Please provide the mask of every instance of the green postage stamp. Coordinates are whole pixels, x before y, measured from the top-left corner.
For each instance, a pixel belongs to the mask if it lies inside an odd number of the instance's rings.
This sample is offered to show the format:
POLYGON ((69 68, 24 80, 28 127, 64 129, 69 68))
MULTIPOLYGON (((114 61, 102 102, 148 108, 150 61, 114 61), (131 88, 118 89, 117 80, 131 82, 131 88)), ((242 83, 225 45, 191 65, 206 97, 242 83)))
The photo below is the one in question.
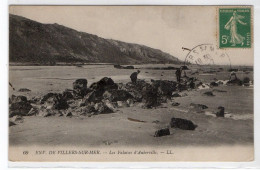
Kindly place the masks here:
POLYGON ((222 48, 251 48, 251 43, 252 39, 251 34, 251 8, 249 7, 247 8, 219 8, 219 47, 222 48))

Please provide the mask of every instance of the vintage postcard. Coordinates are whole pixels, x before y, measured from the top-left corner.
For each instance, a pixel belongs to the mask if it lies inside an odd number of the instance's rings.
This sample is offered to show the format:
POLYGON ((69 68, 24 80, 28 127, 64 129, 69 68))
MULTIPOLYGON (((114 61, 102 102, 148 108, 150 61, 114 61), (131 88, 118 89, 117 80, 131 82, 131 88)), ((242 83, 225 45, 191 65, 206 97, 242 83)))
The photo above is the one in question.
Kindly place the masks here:
POLYGON ((187 161, 246 162, 254 161, 254 42, 253 26, 254 6, 32 6, 10 5, 9 10, 9 161, 42 162, 72 161, 97 162, 152 162, 166 161, 171 162, 187 161))

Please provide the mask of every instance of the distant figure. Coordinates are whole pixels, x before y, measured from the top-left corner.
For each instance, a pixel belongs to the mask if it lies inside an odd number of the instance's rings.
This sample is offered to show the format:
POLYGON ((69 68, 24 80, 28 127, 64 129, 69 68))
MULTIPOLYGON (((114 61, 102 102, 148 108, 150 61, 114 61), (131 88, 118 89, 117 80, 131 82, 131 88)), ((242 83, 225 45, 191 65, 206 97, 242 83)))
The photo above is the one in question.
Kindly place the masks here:
POLYGON ((230 73, 230 77, 229 81, 233 81, 237 79, 236 73, 233 71, 230 73))
POLYGON ((175 73, 176 74, 177 82, 180 83, 181 79, 182 67, 181 67, 177 69, 175 73))
POLYGON ((140 72, 138 69, 137 72, 132 73, 130 77, 132 82, 132 83, 136 83, 137 79, 137 77, 140 72))

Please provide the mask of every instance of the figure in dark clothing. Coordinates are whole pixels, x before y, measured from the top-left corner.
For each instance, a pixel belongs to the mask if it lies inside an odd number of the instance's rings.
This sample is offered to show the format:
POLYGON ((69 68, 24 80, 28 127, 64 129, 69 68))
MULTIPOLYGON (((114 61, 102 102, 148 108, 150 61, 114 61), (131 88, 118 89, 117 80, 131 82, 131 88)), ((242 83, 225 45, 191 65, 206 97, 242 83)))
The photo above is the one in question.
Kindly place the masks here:
POLYGON ((130 77, 132 82, 132 83, 136 83, 137 79, 137 77, 140 72, 138 69, 137 72, 132 73, 130 77))
POLYGON ((175 73, 176 74, 177 82, 180 83, 181 81, 181 79, 182 67, 181 67, 177 69, 175 73))

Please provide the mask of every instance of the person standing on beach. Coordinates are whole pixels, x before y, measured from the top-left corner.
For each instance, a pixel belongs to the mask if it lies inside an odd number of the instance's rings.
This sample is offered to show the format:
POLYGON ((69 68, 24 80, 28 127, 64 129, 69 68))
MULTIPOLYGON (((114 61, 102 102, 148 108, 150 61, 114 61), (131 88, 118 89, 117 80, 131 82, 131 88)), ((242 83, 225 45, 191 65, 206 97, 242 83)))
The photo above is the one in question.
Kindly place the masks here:
POLYGON ((137 77, 140 72, 140 70, 136 70, 138 71, 133 73, 130 75, 130 78, 133 84, 134 83, 135 84, 137 80, 137 77))
POLYGON ((180 83, 181 79, 182 67, 181 67, 177 69, 175 73, 176 75, 177 82, 180 83))

